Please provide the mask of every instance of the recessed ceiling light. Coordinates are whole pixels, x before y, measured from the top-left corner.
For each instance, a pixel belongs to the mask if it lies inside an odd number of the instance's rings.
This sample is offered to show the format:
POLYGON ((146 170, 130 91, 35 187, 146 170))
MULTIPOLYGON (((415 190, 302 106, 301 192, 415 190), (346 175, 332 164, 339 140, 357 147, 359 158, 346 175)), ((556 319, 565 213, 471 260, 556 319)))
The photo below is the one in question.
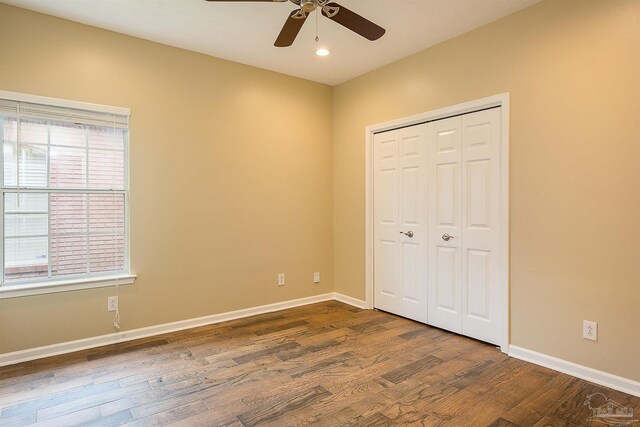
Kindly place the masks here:
POLYGON ((315 52, 317 56, 327 56, 331 53, 330 52, 328 49, 324 48, 321 48, 317 49, 316 52, 315 52))

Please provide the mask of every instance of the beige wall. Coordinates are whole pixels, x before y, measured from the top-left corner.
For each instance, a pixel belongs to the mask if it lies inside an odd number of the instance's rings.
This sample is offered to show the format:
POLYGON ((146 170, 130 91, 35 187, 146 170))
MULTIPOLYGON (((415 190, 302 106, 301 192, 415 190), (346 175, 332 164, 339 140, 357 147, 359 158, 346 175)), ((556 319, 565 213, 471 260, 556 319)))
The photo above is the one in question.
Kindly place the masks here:
POLYGON ((336 87, 334 91, 334 199, 335 213, 334 246, 336 291, 364 299, 365 183, 364 126, 505 92, 511 93, 511 338, 513 344, 640 381, 640 251, 640 169, 637 162, 640 157, 640 1, 547 1, 336 87), (582 319, 600 322, 598 343, 581 339, 582 319))
MULTIPOLYGON (((332 200, 332 91, 330 87, 106 31, 0 4, 0 89, 131 108, 131 190, 132 270, 140 276, 134 285, 121 288, 122 330, 197 317, 333 291, 332 200), (287 273, 287 286, 276 287, 276 275, 280 272, 287 273), (322 284, 313 286, 313 271, 322 272, 322 284), (297 117, 314 117, 314 121, 298 121, 297 117)), ((0 353, 103 334, 112 332, 112 314, 106 312, 106 299, 112 288, 0 300, 0 353)))

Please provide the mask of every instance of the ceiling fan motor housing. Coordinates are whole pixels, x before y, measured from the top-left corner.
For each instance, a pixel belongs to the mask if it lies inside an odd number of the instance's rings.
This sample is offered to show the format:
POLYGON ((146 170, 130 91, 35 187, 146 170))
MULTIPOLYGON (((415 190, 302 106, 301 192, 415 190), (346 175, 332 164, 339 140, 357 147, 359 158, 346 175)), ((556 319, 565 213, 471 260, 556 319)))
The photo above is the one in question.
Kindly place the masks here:
POLYGON ((308 13, 313 12, 316 8, 316 2, 313 0, 301 0, 300 4, 300 8, 305 12, 308 13))

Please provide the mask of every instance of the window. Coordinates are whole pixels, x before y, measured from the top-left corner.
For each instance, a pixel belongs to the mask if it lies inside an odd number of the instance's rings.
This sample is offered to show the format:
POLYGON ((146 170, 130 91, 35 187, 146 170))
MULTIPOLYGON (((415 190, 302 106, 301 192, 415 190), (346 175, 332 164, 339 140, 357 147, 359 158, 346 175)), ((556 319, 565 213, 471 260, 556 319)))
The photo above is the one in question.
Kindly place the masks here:
POLYGON ((108 279, 130 279, 128 257, 128 130, 129 112, 124 109, 43 98, 0 92, 0 139, 2 143, 2 181, 0 204, 1 209, 2 260, 0 293, 9 290, 43 288, 74 283, 112 284, 108 279))

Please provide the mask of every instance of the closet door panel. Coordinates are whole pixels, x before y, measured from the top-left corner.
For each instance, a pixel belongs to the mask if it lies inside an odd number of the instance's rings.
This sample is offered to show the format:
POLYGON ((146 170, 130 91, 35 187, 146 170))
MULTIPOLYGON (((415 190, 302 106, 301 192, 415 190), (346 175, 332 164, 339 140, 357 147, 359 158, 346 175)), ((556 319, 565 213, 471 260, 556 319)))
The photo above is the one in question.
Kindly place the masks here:
POLYGON ((429 123, 429 142, 432 150, 429 162, 429 194, 430 230, 428 268, 429 272, 428 298, 429 302, 429 324, 456 332, 461 332, 461 229, 462 223, 461 212, 462 206, 461 179, 462 122, 460 116, 429 123))
POLYGON ((401 249, 402 267, 399 280, 400 286, 399 307, 396 313, 409 318, 423 322, 427 321, 427 247, 428 234, 427 215, 427 125, 416 125, 399 130, 400 152, 399 162, 401 171, 400 194, 401 203, 400 210, 400 228, 398 232, 401 243, 401 249))
POLYGON ((462 119, 463 133, 462 166, 462 194, 464 207, 462 211, 463 234, 462 245, 463 260, 462 285, 462 334, 497 344, 500 340, 501 323, 499 305, 500 304, 498 283, 499 263, 499 231, 500 157, 500 109, 492 109, 464 115, 462 119))
POLYGON ((374 254, 375 265, 374 272, 374 307, 423 322, 427 321, 427 290, 426 265, 427 253, 426 242, 428 229, 426 222, 426 207, 427 201, 426 190, 426 161, 427 157, 426 140, 426 125, 419 125, 398 130, 376 134, 374 140, 374 237, 375 241, 374 254))
POLYGON ((419 125, 398 130, 376 134, 374 138, 374 261, 374 307, 413 319, 426 322, 427 318, 427 249, 426 245, 428 233, 426 203, 427 205, 426 170, 427 164, 426 125, 419 125))
POLYGON ((397 309, 399 258, 398 247, 400 243, 398 232, 399 223, 398 170, 398 130, 374 135, 374 186, 375 190, 374 205, 374 247, 375 265, 374 269, 375 287, 375 305, 380 309, 393 312, 397 309))

